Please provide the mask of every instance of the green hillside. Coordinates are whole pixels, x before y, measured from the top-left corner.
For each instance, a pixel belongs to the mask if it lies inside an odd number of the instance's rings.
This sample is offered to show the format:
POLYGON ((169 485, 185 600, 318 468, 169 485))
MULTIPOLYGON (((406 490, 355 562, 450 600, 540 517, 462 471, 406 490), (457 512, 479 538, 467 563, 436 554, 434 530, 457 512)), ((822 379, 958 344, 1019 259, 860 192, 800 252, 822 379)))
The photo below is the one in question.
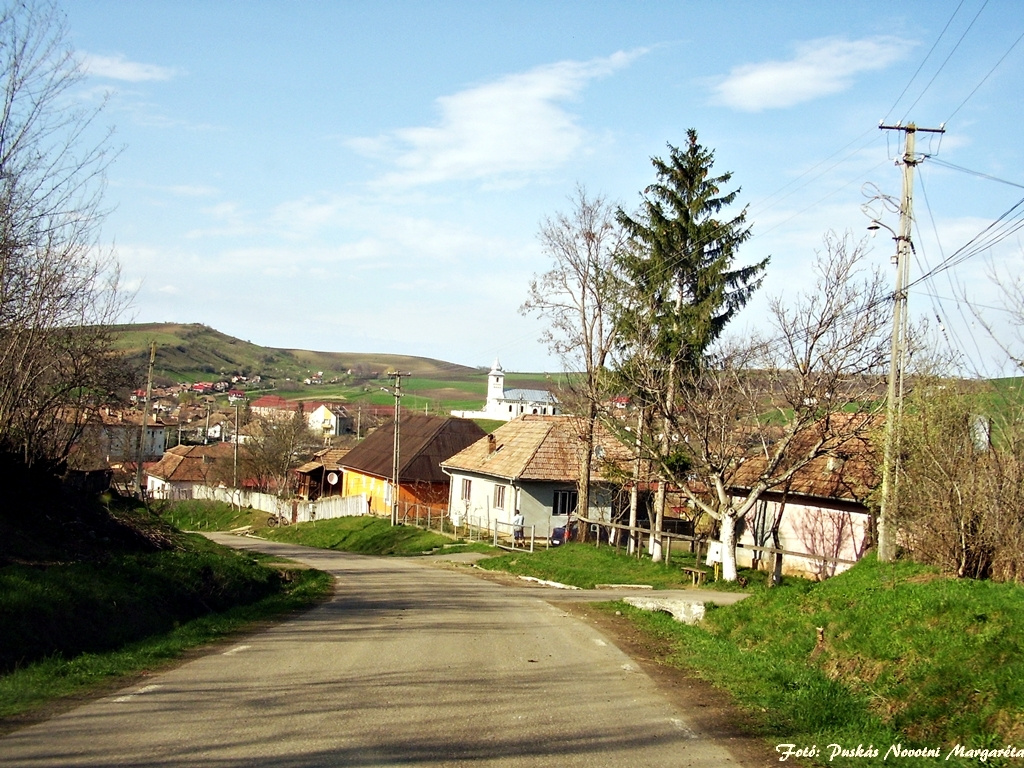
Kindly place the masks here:
POLYGON ((360 376, 392 370, 412 371, 419 376, 458 381, 481 375, 480 370, 427 358, 383 354, 339 353, 265 347, 233 337, 201 324, 165 324, 151 323, 115 326, 118 344, 143 370, 147 364, 150 343, 156 342, 155 374, 169 381, 188 381, 203 380, 236 374, 274 379, 304 379, 312 373, 323 371, 325 381, 347 375, 349 371, 357 371, 360 376))
MULTIPOLYGON (((261 376, 263 387, 271 388, 289 399, 359 400, 373 404, 388 405, 394 398, 380 387, 388 384, 385 373, 397 370, 411 375, 403 380, 403 406, 412 409, 472 409, 481 407, 485 398, 488 371, 423 357, 367 353, 327 352, 266 347, 233 337, 201 324, 149 323, 116 326, 117 347, 125 351, 139 372, 140 387, 145 378, 151 344, 156 343, 154 378, 157 385, 225 379, 233 375, 261 376), (304 385, 303 380, 318 372, 323 372, 323 384, 314 386, 304 385)), ((555 389, 555 383, 542 374, 506 373, 506 387, 555 389)))

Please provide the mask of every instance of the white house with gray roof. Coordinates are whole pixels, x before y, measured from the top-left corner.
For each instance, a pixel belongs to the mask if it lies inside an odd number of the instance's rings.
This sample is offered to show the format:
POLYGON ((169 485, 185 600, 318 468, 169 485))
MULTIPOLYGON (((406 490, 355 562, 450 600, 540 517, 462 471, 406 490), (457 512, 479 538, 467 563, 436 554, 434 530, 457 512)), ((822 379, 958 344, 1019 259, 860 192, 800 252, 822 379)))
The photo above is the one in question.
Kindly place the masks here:
POLYGON ((451 415, 458 418, 509 421, 523 415, 559 415, 558 400, 549 391, 532 389, 504 389, 504 372, 497 357, 488 376, 487 399, 483 409, 479 411, 451 411, 451 415))

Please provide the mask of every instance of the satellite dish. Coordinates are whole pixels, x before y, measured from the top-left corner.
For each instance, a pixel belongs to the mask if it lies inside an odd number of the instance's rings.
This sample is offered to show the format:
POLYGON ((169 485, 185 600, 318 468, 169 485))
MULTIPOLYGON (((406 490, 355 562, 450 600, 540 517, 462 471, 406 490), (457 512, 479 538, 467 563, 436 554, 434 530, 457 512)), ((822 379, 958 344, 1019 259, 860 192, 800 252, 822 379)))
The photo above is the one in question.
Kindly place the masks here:
POLYGON ((332 486, 337 484, 339 479, 338 474, 334 472, 330 472, 327 476, 327 482, 332 486))

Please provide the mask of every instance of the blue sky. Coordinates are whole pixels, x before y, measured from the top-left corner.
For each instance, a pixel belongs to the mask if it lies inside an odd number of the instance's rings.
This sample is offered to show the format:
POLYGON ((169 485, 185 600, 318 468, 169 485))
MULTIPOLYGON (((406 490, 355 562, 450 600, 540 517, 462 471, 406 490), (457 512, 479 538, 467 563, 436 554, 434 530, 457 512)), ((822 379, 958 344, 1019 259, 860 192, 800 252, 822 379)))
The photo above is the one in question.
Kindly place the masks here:
MULTIPOLYGON (((577 183, 632 210, 654 175, 649 159, 682 142, 691 126, 716 154, 716 172, 731 171, 755 231, 740 260, 773 256, 765 286, 734 327, 761 325, 767 300, 809 286, 809 266, 827 230, 866 234, 865 189, 899 196, 901 136, 877 129, 882 119, 947 127, 941 142, 920 135, 917 149, 937 155, 919 168, 915 201, 918 229, 912 279, 937 266, 1024 197, 1021 130, 1024 6, 1014 0, 824 3, 820 2, 165 2, 93 0, 66 4, 69 33, 89 73, 80 97, 111 93, 100 122, 114 126, 122 152, 108 175, 106 239, 114 244, 135 303, 125 320, 197 322, 265 346, 420 355, 468 365, 488 365, 498 355, 507 370, 552 371, 560 367, 538 340, 542 321, 519 315, 530 277, 549 267, 536 238, 542 218, 567 209, 577 183)), ((973 366, 989 370, 995 354, 957 293, 987 307, 996 305, 987 270, 1021 275, 1024 245, 1016 234, 914 288, 911 313, 940 319, 950 344, 973 366)), ((891 239, 875 237, 873 259, 890 273, 891 239)), ((1006 315, 989 310, 991 322, 1009 334, 1006 315)))

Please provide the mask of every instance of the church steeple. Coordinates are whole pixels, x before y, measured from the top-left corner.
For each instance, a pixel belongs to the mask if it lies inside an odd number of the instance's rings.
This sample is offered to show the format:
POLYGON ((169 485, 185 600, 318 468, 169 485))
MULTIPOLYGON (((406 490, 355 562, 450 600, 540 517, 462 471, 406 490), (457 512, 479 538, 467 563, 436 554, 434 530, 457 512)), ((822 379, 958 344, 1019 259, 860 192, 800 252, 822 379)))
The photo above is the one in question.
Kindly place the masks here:
POLYGON ((488 384, 487 397, 488 403, 495 402, 504 398, 504 373, 498 358, 496 357, 488 378, 488 384))

